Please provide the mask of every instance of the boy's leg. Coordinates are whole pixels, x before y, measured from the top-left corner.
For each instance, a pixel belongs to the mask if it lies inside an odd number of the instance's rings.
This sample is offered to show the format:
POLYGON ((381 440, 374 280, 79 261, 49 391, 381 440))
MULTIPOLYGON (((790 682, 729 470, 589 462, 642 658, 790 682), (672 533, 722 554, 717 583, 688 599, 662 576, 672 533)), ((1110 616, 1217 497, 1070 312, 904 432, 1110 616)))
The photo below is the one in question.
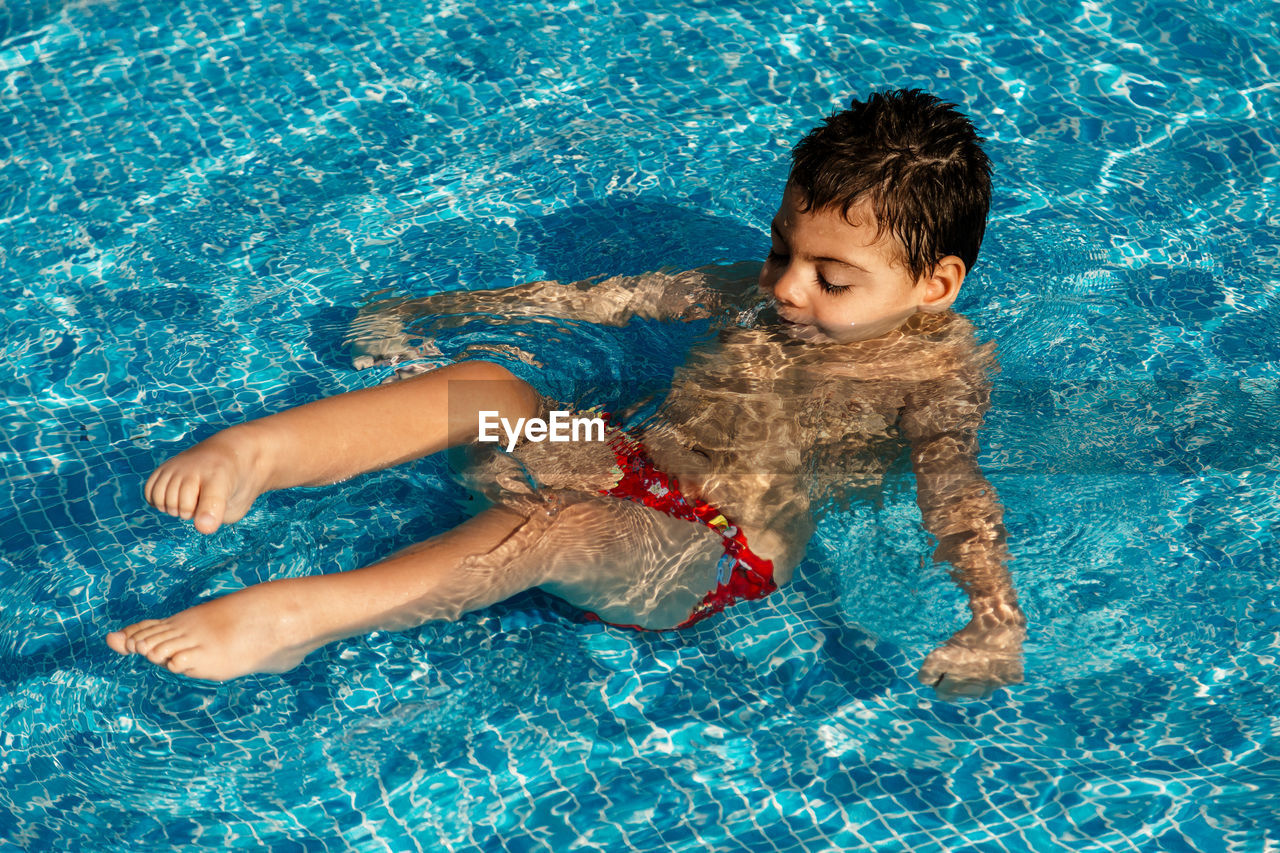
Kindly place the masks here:
POLYGON ((294 486, 330 483, 433 453, 451 446, 476 440, 479 410, 494 410, 510 420, 537 416, 541 403, 536 391, 499 365, 482 360, 456 364, 397 383, 341 394, 225 430, 160 465, 145 485, 145 497, 155 508, 194 522, 197 530, 208 535, 224 524, 241 519, 261 492, 294 486))
POLYGON ((608 498, 589 498, 525 514, 495 506, 452 530, 361 570, 263 583, 188 609, 167 619, 142 621, 109 635, 106 642, 118 653, 141 653, 152 662, 193 677, 220 681, 249 673, 291 669, 311 650, 334 640, 379 629, 402 630, 433 620, 449 620, 538 585, 612 622, 667 629, 684 620, 715 582, 715 565, 723 549, 720 539, 706 529, 630 502, 608 498))
POLYGON ((254 672, 283 672, 297 665, 309 651, 334 640, 379 629, 400 630, 435 619, 455 619, 463 612, 500 601, 539 582, 537 574, 509 572, 483 579, 460 577, 458 567, 467 557, 491 551, 526 521, 519 514, 493 507, 453 529, 370 566, 351 571, 265 582, 198 605, 164 619, 141 621, 106 636, 111 649, 123 654, 138 653, 178 674, 219 681, 254 672))

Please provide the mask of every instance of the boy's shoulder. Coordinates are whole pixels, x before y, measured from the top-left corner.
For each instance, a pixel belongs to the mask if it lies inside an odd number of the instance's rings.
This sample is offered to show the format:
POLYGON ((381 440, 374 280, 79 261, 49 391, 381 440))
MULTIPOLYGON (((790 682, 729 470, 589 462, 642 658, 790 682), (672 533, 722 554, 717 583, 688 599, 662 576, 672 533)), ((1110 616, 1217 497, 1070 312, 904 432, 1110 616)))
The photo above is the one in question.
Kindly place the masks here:
POLYGON ((968 320, 952 311, 930 316, 917 324, 913 338, 915 366, 914 379, 904 390, 904 405, 899 417, 899 429, 909 438, 947 433, 973 431, 980 427, 990 403, 991 375, 998 371, 994 342, 979 342, 968 320))
POLYGON ((944 381, 967 383, 980 380, 995 370, 994 344, 977 342, 972 325, 960 315, 949 311, 938 314, 917 313, 894 332, 874 340, 830 347, 824 361, 834 376, 887 381, 908 388, 917 384, 944 381))
POLYGON ((983 381, 997 370, 994 341, 980 342, 971 323, 961 315, 949 310, 938 314, 918 314, 903 326, 903 344, 908 356, 917 368, 916 373, 922 380, 934 379, 961 382, 983 381))

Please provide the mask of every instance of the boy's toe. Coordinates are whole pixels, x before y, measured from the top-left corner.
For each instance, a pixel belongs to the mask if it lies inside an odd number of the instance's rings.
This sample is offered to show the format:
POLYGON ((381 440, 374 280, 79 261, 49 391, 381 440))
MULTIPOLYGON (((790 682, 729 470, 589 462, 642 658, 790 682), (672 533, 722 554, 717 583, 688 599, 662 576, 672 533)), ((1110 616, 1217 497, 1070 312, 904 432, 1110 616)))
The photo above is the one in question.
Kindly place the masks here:
POLYGON ((200 532, 207 535, 216 531, 224 521, 226 510, 226 484, 219 478, 215 478, 201 490, 198 502, 193 509, 195 527, 200 532))
POLYGON ((135 652, 134 644, 138 636, 152 626, 158 624, 158 620, 145 620, 130 625, 119 631, 114 633, 123 637, 122 644, 128 653, 135 652))
POLYGON ((181 483, 178 489, 178 509, 181 516, 185 521, 194 517, 201 491, 200 482, 197 478, 189 477, 181 483))
POLYGON ((144 489, 145 498, 149 504, 163 511, 168 482, 171 478, 171 474, 167 468, 162 466, 151 475, 144 489))
POLYGON ((181 512, 182 489, 184 484, 184 478, 175 475, 169 482, 166 491, 166 510, 170 515, 180 516, 181 512))
POLYGON ((107 634, 105 640, 109 647, 114 651, 120 654, 128 654, 129 650, 126 647, 126 636, 124 631, 115 631, 107 634))
POLYGON ((149 658, 153 658, 155 651, 166 639, 170 638, 170 633, 154 633, 134 641, 134 648, 136 652, 149 658))
POLYGON ((150 661, 158 665, 168 665, 174 656, 192 649, 195 644, 188 636, 174 633, 157 639, 152 645, 146 656, 150 661))
POLYGON ((216 512, 209 510, 205 510, 196 515, 194 519, 194 525, 198 532, 207 535, 214 533, 220 526, 219 518, 221 517, 221 511, 216 512))
POLYGON ((193 647, 173 653, 164 665, 173 673, 181 675, 187 675, 197 668, 200 656, 197 649, 193 647))
POLYGON ((171 630, 167 623, 156 620, 149 620, 126 629, 126 647, 130 652, 143 653, 144 643, 148 646, 159 636, 171 630))
POLYGON ((169 657, 164 665, 170 671, 176 674, 185 674, 191 667, 191 656, 189 652, 185 650, 176 653, 169 657))

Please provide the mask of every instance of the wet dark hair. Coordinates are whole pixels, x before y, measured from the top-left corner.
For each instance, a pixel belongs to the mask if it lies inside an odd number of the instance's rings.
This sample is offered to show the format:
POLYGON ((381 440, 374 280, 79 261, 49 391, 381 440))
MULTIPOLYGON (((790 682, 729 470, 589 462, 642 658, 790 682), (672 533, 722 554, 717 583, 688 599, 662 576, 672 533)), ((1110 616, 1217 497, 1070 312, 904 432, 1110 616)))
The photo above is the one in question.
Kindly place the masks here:
POLYGON ((888 229, 897 239, 904 252, 904 262, 913 280, 932 271, 943 256, 954 255, 963 260, 967 272, 973 268, 984 233, 991 193, 990 164, 971 121, 953 105, 915 88, 871 94, 865 102, 854 99, 848 109, 829 116, 794 147, 789 183, 801 192, 801 210, 839 209, 847 220, 852 206, 867 200, 875 216, 879 235, 888 229))

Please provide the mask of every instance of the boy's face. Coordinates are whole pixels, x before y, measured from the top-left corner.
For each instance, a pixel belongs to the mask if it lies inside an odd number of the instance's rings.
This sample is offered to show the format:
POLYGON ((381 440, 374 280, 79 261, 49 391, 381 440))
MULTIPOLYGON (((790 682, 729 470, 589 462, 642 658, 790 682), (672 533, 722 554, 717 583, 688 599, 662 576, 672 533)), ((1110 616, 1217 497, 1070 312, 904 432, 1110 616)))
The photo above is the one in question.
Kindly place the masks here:
POLYGON ((914 281, 900 259, 902 252, 895 238, 887 232, 877 240, 874 216, 867 204, 851 207, 847 220, 838 209, 799 211, 800 192, 788 183, 779 211, 772 222, 772 248, 760 274, 760 289, 776 300, 778 314, 797 337, 816 340, 829 339, 844 342, 872 339, 898 328, 919 310, 937 314, 951 306, 965 273, 959 258, 945 257, 936 270, 914 281))

